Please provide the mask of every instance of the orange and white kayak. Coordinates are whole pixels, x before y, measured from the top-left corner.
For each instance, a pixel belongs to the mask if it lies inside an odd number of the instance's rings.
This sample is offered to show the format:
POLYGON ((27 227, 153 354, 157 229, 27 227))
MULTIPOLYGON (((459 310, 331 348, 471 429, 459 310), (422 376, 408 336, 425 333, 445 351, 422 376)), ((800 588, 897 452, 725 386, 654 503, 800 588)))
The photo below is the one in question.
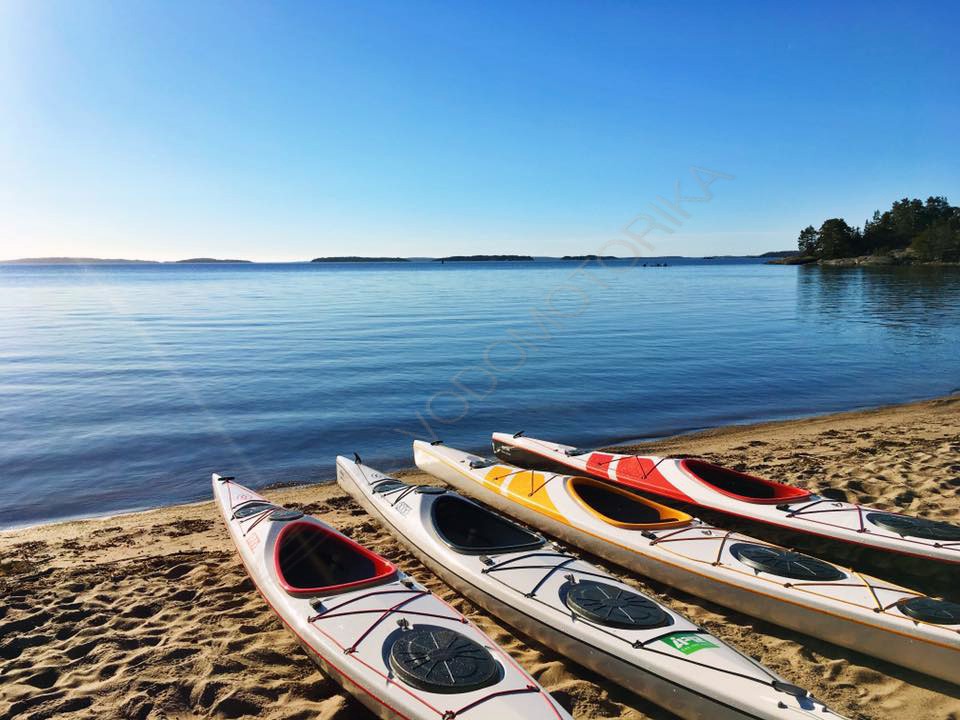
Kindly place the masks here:
POLYGON ((447 447, 416 441, 413 446, 417 466, 503 512, 556 537, 643 575, 748 614, 960 685, 960 606, 743 535, 713 527, 688 515, 596 479, 528 470, 447 447))
POLYGON ((726 468, 697 459, 631 455, 586 450, 516 434, 493 433, 493 448, 498 457, 517 466, 587 475, 665 499, 790 531, 847 543, 865 548, 948 563, 960 563, 960 526, 881 510, 821 496, 803 489, 726 468))
POLYGON ((322 669, 380 718, 431 720, 530 720, 536 718, 571 720, 570 715, 499 647, 456 610, 388 562, 317 519, 275 505, 253 491, 215 473, 212 480, 215 500, 248 574, 265 600, 309 655, 322 669))

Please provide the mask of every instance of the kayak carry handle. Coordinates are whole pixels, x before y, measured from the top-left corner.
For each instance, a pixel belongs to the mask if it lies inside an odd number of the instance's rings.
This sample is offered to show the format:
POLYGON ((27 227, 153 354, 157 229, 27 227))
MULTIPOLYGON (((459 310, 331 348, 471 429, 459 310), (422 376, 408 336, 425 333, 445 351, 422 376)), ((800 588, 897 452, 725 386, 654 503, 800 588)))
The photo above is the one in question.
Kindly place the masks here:
POLYGON ((778 680, 772 682, 773 689, 791 695, 797 698, 802 698, 807 697, 808 693, 805 689, 793 684, 778 680))

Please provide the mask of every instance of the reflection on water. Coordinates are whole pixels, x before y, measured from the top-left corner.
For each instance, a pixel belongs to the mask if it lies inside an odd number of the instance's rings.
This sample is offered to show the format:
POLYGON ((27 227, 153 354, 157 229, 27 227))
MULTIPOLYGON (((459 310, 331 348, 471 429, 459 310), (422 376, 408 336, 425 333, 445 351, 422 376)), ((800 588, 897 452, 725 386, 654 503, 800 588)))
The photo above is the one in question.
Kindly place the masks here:
POLYGON ((960 268, 926 266, 912 267, 841 268, 806 266, 797 275, 797 304, 802 318, 815 314, 814 320, 847 321, 880 324, 892 330, 905 332, 933 340, 946 340, 937 330, 956 326, 960 309, 960 268))

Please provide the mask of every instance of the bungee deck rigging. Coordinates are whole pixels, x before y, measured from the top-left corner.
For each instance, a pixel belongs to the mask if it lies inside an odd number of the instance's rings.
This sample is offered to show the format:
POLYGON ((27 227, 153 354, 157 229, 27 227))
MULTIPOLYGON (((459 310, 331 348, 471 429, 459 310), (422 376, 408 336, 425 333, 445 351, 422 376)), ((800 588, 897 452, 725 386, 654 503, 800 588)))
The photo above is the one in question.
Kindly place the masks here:
POLYGON ((835 716, 803 690, 787 682, 676 613, 576 555, 489 510, 443 488, 404 483, 352 460, 340 457, 337 466, 338 483, 452 588, 518 629, 685 718, 737 720, 835 716))
POLYGON ((260 593, 312 658, 328 673, 380 717, 413 720, 453 720, 496 716, 505 720, 529 720, 530 716, 571 720, 568 714, 514 661, 462 615, 390 563, 316 519, 297 511, 281 508, 227 478, 213 477, 214 493, 244 566, 260 593))
POLYGON ((415 455, 418 466, 492 506, 558 538, 629 569, 748 614, 954 682, 960 682, 960 610, 956 604, 828 563, 734 531, 720 529, 601 480, 526 469, 477 457, 452 448, 416 442, 415 455), (592 505, 591 493, 597 496, 607 493, 616 500, 600 505, 642 505, 643 511, 627 513, 647 521, 624 523, 622 514, 612 518, 592 505), (590 493, 578 493, 578 487, 590 487, 590 493))
POLYGON ((820 495, 804 489, 727 468, 694 458, 649 456, 584 450, 527 436, 523 434, 494 433, 491 440, 495 454, 505 462, 531 469, 583 475, 690 507, 700 508, 732 517, 876 552, 892 553, 941 563, 960 564, 960 525, 881 510, 820 495))

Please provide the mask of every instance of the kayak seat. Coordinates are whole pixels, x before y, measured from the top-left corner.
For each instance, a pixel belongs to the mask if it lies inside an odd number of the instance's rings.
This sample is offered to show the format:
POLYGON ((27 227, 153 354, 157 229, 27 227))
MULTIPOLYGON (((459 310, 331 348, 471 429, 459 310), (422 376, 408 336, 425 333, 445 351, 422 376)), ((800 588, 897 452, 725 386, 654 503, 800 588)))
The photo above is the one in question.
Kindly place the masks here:
POLYGON ((349 539, 334 532, 321 525, 309 522, 294 522, 284 527, 277 539, 275 547, 275 564, 278 578, 282 587, 290 593, 309 593, 313 594, 334 593, 384 581, 396 576, 396 568, 390 563, 349 539))
POLYGON ((463 554, 490 554, 539 548, 546 542, 542 537, 501 516, 466 499, 455 495, 437 496, 431 508, 431 517, 434 528, 442 541, 454 550, 463 554))
POLYGON ((607 484, 601 481, 583 477, 571 477, 568 481, 568 489, 572 497, 591 514, 608 524, 629 529, 662 529, 689 523, 692 517, 684 513, 639 496, 627 490, 607 484))
POLYGON ((785 502, 792 502, 809 497, 810 493, 805 490, 744 473, 703 461, 692 459, 685 459, 680 462, 682 468, 696 479, 723 494, 747 502, 762 504, 777 504, 785 502))

